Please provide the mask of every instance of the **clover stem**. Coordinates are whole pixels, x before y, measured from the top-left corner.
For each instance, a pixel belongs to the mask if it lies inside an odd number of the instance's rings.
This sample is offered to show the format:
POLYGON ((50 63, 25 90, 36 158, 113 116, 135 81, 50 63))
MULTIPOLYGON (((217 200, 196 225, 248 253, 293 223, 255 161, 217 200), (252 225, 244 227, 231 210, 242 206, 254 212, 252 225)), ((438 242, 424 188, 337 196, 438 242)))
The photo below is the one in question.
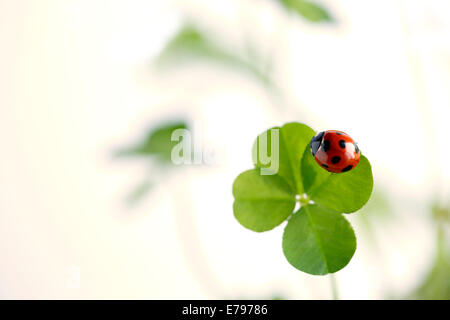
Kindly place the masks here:
POLYGON ((333 299, 335 300, 339 300, 338 288, 335 276, 331 273, 329 277, 330 277, 330 281, 331 285, 333 299))

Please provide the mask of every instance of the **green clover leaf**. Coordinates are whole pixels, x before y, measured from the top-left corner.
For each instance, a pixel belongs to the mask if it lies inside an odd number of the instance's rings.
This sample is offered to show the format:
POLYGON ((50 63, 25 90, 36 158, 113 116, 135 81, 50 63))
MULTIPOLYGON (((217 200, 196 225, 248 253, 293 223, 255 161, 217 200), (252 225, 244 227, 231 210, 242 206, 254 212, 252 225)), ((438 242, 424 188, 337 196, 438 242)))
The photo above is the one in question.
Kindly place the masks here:
POLYGON ((320 167, 313 158, 309 149, 309 142, 316 132, 306 125, 295 122, 272 128, 259 135, 252 149, 253 160, 256 168, 244 172, 237 177, 233 185, 233 195, 235 199, 233 208, 236 219, 246 228, 259 232, 270 230, 288 220, 283 237, 283 252, 289 262, 297 269, 315 275, 322 275, 336 272, 348 264, 356 250, 356 239, 352 227, 342 214, 354 212, 362 208, 371 196, 373 185, 371 166, 367 158, 362 155, 358 166, 346 173, 332 174, 320 167), (293 214, 297 200, 301 203, 301 208, 293 214))
POLYGON ((355 252, 356 246, 356 238, 350 223, 340 214, 334 211, 318 205, 309 205, 302 208, 290 218, 284 231, 283 238, 283 251, 289 263, 299 270, 315 275, 323 275, 335 272, 341 269, 347 265, 355 252))
POLYGON ((278 170, 276 173, 284 179, 298 195, 303 193, 303 187, 300 166, 300 161, 303 155, 303 151, 307 148, 311 140, 315 133, 311 128, 306 125, 300 123, 292 122, 284 125, 280 128, 276 127, 270 129, 258 136, 253 146, 253 161, 256 167, 261 168, 268 167, 261 158, 261 144, 267 141, 267 151, 272 150, 272 144, 274 132, 273 129, 279 129, 278 138, 279 155, 278 159, 272 158, 273 163, 278 170))
POLYGON ((244 171, 235 180, 233 186, 233 194, 235 198, 234 207, 234 214, 237 220, 245 227, 254 231, 260 232, 269 230, 274 228, 280 224, 290 216, 295 206, 295 194, 284 180, 277 175, 261 175, 258 169, 244 171))
POLYGON ((361 155, 359 164, 352 170, 345 173, 332 174, 318 166, 308 147, 306 148, 302 159, 301 170, 303 173, 303 181, 305 192, 307 192, 311 200, 321 205, 343 213, 352 213, 362 208, 367 202, 371 195, 373 187, 373 180, 371 166, 368 160, 365 156, 361 155))

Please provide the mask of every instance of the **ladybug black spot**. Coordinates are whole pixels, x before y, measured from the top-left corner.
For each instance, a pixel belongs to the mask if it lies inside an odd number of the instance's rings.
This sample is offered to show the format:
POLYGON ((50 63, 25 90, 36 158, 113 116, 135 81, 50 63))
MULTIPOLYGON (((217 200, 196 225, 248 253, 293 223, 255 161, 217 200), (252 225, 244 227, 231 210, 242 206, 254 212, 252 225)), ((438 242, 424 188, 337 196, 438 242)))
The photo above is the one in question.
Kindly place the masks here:
POLYGON ((321 165, 325 168, 328 168, 328 165, 324 164, 321 165))
POLYGON ((345 141, 344 140, 340 140, 339 142, 339 146, 343 149, 345 149, 346 145, 345 141))
POLYGON ((341 161, 341 157, 337 156, 333 156, 335 157, 332 157, 331 162, 334 164, 336 164, 340 162, 341 161))
POLYGON ((360 152, 358 145, 355 143, 354 144, 355 148, 355 152, 358 153, 360 152))
POLYGON ((323 151, 326 152, 330 149, 330 142, 329 140, 325 140, 322 146, 323 151))
POLYGON ((353 167, 353 165, 350 165, 348 166, 344 168, 343 168, 341 172, 346 172, 352 169, 353 167))

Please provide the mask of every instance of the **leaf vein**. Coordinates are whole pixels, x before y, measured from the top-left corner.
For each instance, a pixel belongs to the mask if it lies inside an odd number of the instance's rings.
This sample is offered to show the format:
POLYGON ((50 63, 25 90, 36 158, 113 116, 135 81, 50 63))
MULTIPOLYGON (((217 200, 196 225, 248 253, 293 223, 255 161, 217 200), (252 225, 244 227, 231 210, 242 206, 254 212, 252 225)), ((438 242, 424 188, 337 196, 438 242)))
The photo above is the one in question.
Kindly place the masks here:
POLYGON ((305 207, 306 214, 308 215, 308 219, 309 221, 317 242, 318 246, 320 250, 319 250, 323 258, 327 271, 327 272, 331 272, 330 271, 327 260, 325 254, 323 250, 323 245, 316 229, 312 221, 313 221, 307 207, 305 207))

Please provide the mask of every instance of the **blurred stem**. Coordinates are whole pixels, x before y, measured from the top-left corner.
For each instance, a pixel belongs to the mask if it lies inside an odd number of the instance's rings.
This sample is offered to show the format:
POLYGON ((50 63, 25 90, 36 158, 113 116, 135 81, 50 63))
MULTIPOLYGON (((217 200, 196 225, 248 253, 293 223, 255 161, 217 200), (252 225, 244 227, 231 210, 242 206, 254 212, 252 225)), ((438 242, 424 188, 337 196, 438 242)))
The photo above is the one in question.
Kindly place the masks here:
POLYGON ((446 241, 445 240, 445 232, 443 224, 443 222, 437 222, 436 230, 437 240, 436 239, 437 245, 437 260, 440 262, 445 261, 445 255, 447 254, 445 246, 446 241))
POLYGON ((185 183, 178 183, 172 188, 173 193, 174 215, 176 234, 182 253, 184 256, 186 265, 205 293, 214 297, 220 296, 224 293, 220 282, 216 277, 208 262, 207 256, 204 250, 197 225, 195 221, 195 217, 192 202, 192 196, 190 192, 191 188, 187 181, 193 181, 185 169, 184 172, 179 174, 180 181, 185 181, 185 183))
POLYGON ((329 275, 332 292, 332 295, 334 300, 339 300, 338 288, 335 276, 334 274, 331 274, 329 275))

